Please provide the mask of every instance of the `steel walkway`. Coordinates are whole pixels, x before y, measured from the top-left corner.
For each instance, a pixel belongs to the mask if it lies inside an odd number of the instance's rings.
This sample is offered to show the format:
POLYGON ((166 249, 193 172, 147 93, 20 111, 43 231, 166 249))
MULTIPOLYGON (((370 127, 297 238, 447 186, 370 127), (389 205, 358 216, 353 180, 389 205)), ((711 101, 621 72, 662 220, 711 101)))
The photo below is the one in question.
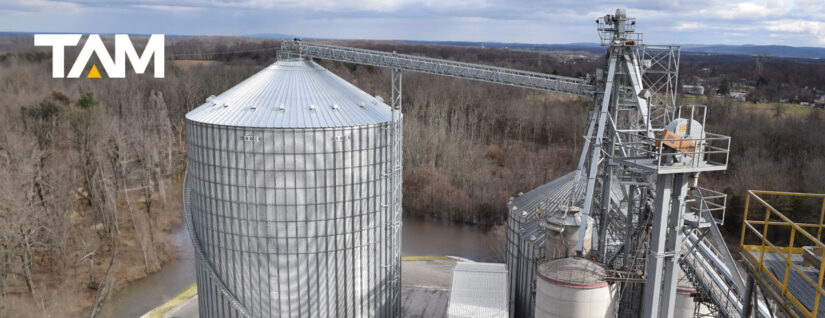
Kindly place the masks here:
POLYGON ((744 219, 740 241, 740 253, 743 257, 743 262, 757 282, 784 310, 789 315, 795 317, 825 317, 825 306, 823 284, 825 244, 821 241, 825 218, 825 194, 794 193, 750 190, 745 204, 744 219), (805 206, 802 201, 822 203, 817 211, 795 211, 797 215, 805 215, 816 216, 818 211, 819 223, 802 223, 794 222, 768 202, 765 198, 769 198, 774 202, 796 202, 793 206, 805 206))

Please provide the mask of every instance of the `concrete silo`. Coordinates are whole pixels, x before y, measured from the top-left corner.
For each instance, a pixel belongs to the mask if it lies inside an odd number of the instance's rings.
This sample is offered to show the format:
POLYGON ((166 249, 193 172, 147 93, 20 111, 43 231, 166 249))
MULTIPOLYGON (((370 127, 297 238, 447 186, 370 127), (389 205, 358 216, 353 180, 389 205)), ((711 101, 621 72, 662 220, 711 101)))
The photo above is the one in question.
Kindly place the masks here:
POLYGON ((188 163, 184 202, 187 221, 196 251, 199 310, 201 317, 327 317, 398 316, 400 309, 401 152, 401 114, 310 60, 292 59, 279 61, 218 96, 210 97, 207 102, 186 115, 188 163))

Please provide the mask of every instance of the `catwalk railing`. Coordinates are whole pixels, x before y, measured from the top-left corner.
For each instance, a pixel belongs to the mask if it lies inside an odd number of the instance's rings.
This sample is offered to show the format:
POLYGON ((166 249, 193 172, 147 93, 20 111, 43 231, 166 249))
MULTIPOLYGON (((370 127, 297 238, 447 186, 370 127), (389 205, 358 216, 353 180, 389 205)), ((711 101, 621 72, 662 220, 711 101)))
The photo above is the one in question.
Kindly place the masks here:
POLYGON ((823 287, 823 274, 825 274, 825 245, 821 240, 824 228, 823 221, 825 217, 825 194, 798 193, 750 190, 745 203, 744 218, 740 240, 740 249, 746 261, 751 263, 754 274, 764 276, 762 282, 775 290, 775 298, 790 304, 797 313, 804 317, 823 317, 823 305, 820 298, 825 294, 823 287), (801 200, 815 200, 822 203, 818 211, 818 223, 800 223, 793 221, 766 200, 766 195, 797 208, 804 204, 801 200))

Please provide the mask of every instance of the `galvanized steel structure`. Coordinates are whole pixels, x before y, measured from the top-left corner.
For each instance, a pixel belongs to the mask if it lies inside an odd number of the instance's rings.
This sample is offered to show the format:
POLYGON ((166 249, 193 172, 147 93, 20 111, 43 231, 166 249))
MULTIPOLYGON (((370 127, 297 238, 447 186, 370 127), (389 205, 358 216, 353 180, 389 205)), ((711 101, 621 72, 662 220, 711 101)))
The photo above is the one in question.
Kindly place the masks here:
POLYGON ((513 317, 533 317, 535 310, 535 295, 536 269, 540 261, 545 259, 545 232, 539 225, 539 216, 547 211, 553 211, 559 206, 567 203, 570 191, 582 192, 583 187, 572 182, 575 176, 575 172, 571 172, 557 179, 528 192, 510 199, 507 204, 509 210, 506 235, 506 264, 508 269, 510 296, 510 311, 513 317))
MULTIPOLYGON (((510 311, 513 317, 531 317, 535 314, 536 299, 535 290, 537 275, 536 269, 541 261, 551 259, 546 254, 546 231, 539 225, 542 219, 564 217, 564 208, 568 206, 571 192, 576 197, 581 197, 584 191, 584 184, 575 181, 577 172, 573 171, 528 192, 512 198, 508 201, 507 206, 509 212, 506 228, 506 250, 505 261, 508 269, 511 303, 510 311)), ((625 199, 621 186, 615 183, 612 187, 611 196, 620 202, 625 199)), ((581 199, 575 204, 582 204, 581 199)))
POLYGON ((185 188, 185 211, 196 251, 200 317, 336 317, 398 316, 400 311, 400 249, 401 119, 400 110, 395 110, 311 61, 292 59, 279 61, 220 95, 210 97, 207 102, 186 115, 189 162, 185 188))
POLYGON ((390 68, 394 70, 402 70, 474 80, 498 84, 557 92, 582 96, 591 97, 595 94, 593 86, 583 79, 484 65, 401 54, 332 45, 295 40, 282 42, 281 53, 296 57, 309 57, 390 68))
MULTIPOLYGON (((590 256, 610 270, 609 280, 621 285, 616 295, 620 307, 616 315, 627 316, 665 317, 673 314, 677 265, 683 267, 690 281, 723 316, 738 316, 742 307, 743 286, 724 244, 719 244, 715 211, 697 183, 699 173, 726 169, 730 138, 709 133, 666 140, 663 134, 668 124, 679 118, 694 120, 695 104, 683 117, 676 105, 679 46, 654 47, 641 44, 642 35, 635 32, 635 20, 620 10, 596 20, 602 44, 606 49, 603 68, 596 71, 594 78, 580 79, 474 64, 299 41, 283 41, 281 57, 318 58, 392 68, 391 108, 360 92, 348 94, 355 102, 339 101, 328 94, 348 85, 337 77, 308 84, 261 86, 257 75, 187 115, 191 179, 187 184, 187 215, 199 257, 199 287, 202 315, 307 316, 397 316, 400 265, 401 73, 405 70, 529 88, 593 98, 594 106, 577 170, 536 190, 534 198, 511 199, 507 233, 507 265, 510 275, 510 314, 519 318, 534 312, 536 263, 545 258, 544 231, 539 228, 543 211, 559 213, 564 220, 572 207, 581 208, 582 225, 592 216, 596 220, 590 256), (692 143, 693 151, 669 148, 661 142, 692 143), (294 97, 294 91, 315 93, 312 98, 294 97), (272 96, 290 96, 288 102, 272 102, 272 96), (302 113, 284 115, 297 106, 302 113), (364 254, 369 248, 383 255, 364 254), (285 166, 277 166, 277 158, 283 158, 285 166), (279 271, 272 281, 272 269, 279 271), (271 156, 274 166, 265 163, 271 156)), ((274 70, 294 63, 317 68, 313 63, 301 60, 275 63, 274 70)), ((584 255, 584 231, 579 231, 577 252, 584 255)), ((307 78, 299 76, 287 82, 307 83, 307 78)))

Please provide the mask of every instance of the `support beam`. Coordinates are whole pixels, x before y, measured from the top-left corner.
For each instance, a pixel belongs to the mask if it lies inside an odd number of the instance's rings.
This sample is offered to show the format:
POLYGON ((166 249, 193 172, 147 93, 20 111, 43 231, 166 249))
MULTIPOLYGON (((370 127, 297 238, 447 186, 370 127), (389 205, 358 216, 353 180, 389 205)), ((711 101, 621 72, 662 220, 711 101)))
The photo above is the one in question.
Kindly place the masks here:
POLYGON ((747 282, 745 286, 745 292, 743 302, 742 317, 751 317, 752 309, 752 297, 754 286, 754 280, 752 276, 748 275, 747 282))
POLYGON ((643 317, 672 317, 674 312, 679 271, 678 263, 682 249, 682 243, 684 236, 682 232, 685 204, 688 188, 689 174, 667 174, 657 176, 657 191, 650 244, 645 273, 646 277, 643 311, 643 317))
POLYGON ((644 127, 649 134, 652 133, 651 128, 649 114, 650 110, 648 102, 641 94, 644 88, 642 83, 643 81, 638 61, 635 54, 632 50, 628 50, 628 56, 625 56, 625 61, 632 87, 635 94, 635 100, 641 116, 644 123, 644 127))
MULTIPOLYGON (((590 158, 584 205, 582 211, 582 225, 586 226, 593 202, 596 178, 597 178, 602 145, 602 139, 604 138, 607 119, 609 116, 609 108, 616 72, 617 56, 610 51, 608 60, 609 68, 605 86, 604 95, 601 101, 601 106, 597 115, 598 124, 596 136, 587 136, 591 139, 592 148, 590 151, 590 158)), ((585 230, 581 230, 578 235, 576 249, 577 255, 582 256, 583 244, 585 237, 585 230)))
POLYGON ((660 317, 672 317, 674 310, 679 271, 678 262, 682 248, 682 244, 684 236, 682 232, 685 205, 684 201, 687 195, 689 175, 684 174, 678 174, 674 176, 673 185, 673 189, 670 200, 671 204, 667 232, 666 252, 668 256, 665 260, 664 264, 665 268, 664 279, 664 283, 660 308, 660 317))
POLYGON ((645 272, 646 280, 644 292, 642 317, 651 318, 658 318, 661 293, 662 289, 663 268, 665 255, 665 248, 669 210, 670 210, 670 201, 673 183, 673 175, 667 174, 658 176, 657 182, 655 207, 651 227, 650 243, 645 272))
POLYGON ((394 111, 396 110, 401 111, 402 103, 402 70, 393 68, 391 72, 391 106, 394 111))
POLYGON ((625 223, 625 238, 624 245, 625 247, 623 251, 624 257, 623 262, 623 266, 628 266, 630 263, 630 259, 631 255, 635 250, 635 246, 632 242, 632 235, 635 228, 633 220, 633 215, 636 208, 636 196, 637 186, 632 184, 629 188, 627 201, 628 205, 625 223))
MULTIPOLYGON (((390 130, 392 153, 390 160, 390 169, 389 173, 390 181, 390 192, 389 213, 388 217, 391 218, 391 226, 388 230, 390 236, 389 239, 392 243, 394 253, 391 257, 390 264, 392 268, 392 290, 400 290, 401 278, 401 259, 402 221, 402 192, 400 178, 403 168, 402 144, 403 140, 402 95, 402 71, 398 69, 391 69, 391 121, 390 130)), ((393 316, 400 316, 401 312, 401 299, 399 294, 394 294, 388 309, 393 316)))

